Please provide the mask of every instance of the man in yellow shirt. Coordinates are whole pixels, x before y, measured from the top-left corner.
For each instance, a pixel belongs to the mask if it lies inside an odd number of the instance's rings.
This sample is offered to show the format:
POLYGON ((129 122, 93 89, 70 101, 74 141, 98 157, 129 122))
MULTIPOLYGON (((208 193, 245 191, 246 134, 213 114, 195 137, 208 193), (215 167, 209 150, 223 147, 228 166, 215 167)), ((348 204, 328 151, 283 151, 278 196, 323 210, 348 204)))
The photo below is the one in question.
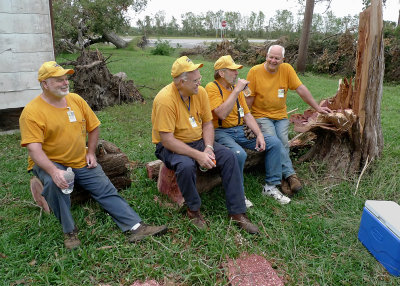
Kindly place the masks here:
MULTIPOLYGON (((249 83, 249 87, 252 93, 246 100, 247 104, 256 120, 261 127, 262 133, 277 136, 282 142, 287 152, 289 153, 289 145, 288 141, 289 123, 287 116, 286 100, 288 90, 295 90, 304 101, 317 111, 323 113, 332 112, 329 108, 319 106, 305 85, 301 82, 293 68, 290 64, 283 63, 285 50, 281 45, 272 45, 268 50, 265 62, 251 68, 247 76, 249 83)), ((290 187, 288 191, 291 194, 298 192, 302 188, 300 182, 295 174, 285 178, 290 187)), ((291 165, 290 158, 288 155, 286 163, 283 159, 283 164, 287 166, 291 165)), ((283 181, 282 186, 287 182, 283 181)))
POLYGON ((262 195, 271 196, 277 200, 280 204, 286 204, 290 202, 290 198, 283 195, 276 186, 281 184, 282 176, 281 152, 284 157, 286 153, 279 139, 275 136, 262 133, 257 123, 248 108, 242 91, 246 88, 248 81, 243 79, 238 79, 238 70, 244 66, 235 64, 230 54, 219 58, 214 65, 214 81, 207 84, 206 89, 208 95, 213 116, 213 123, 215 130, 215 141, 229 148, 236 154, 241 172, 241 182, 243 186, 243 171, 245 162, 247 155, 244 148, 260 151, 265 151, 265 184, 263 188, 262 195), (253 139, 247 139, 244 133, 243 126, 244 122, 254 132, 257 137, 253 139))
POLYGON ((62 226, 64 234, 64 243, 67 249, 77 248, 81 243, 77 236, 78 232, 70 210, 71 205, 70 194, 62 191, 69 187, 65 177, 65 170, 70 167, 75 175, 74 181, 90 193, 94 199, 98 202, 113 219, 121 230, 129 235, 129 241, 134 242, 142 239, 146 236, 164 234, 167 230, 166 226, 151 226, 144 224, 138 215, 119 194, 96 160, 95 151, 99 134, 100 121, 84 99, 77 94, 69 92, 69 83, 67 75, 75 72, 71 69, 64 69, 54 61, 43 63, 39 70, 38 78, 43 92, 25 106, 19 120, 21 133, 21 146, 27 148, 29 155, 28 170, 33 172, 37 181, 34 185, 40 188, 43 196, 62 226), (86 139, 88 135, 88 146, 86 151, 86 139))
POLYGON ((225 192, 226 205, 230 219, 236 222, 239 227, 252 234, 259 233, 258 227, 251 222, 246 215, 246 208, 243 188, 240 179, 240 173, 236 157, 230 150, 219 144, 214 142, 214 131, 211 112, 206 92, 204 88, 200 86, 201 77, 199 69, 203 64, 194 64, 188 57, 184 56, 179 58, 173 63, 171 73, 174 81, 163 88, 154 99, 152 114, 152 141, 156 146, 156 156, 165 163, 168 168, 174 170, 179 188, 184 198, 188 208, 187 213, 193 224, 200 229, 206 229, 207 225, 200 212, 201 200, 196 188, 196 171, 198 167, 209 169, 218 167, 221 173, 222 181, 225 192))

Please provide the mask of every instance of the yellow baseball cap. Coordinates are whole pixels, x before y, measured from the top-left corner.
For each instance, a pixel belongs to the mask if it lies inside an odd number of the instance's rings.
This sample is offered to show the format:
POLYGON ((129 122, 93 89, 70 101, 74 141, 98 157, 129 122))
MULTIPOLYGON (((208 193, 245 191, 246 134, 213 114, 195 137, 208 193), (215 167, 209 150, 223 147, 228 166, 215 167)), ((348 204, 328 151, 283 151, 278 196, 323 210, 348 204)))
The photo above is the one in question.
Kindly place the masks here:
POLYGON ((73 74, 75 70, 71 69, 65 69, 59 65, 54 61, 49 61, 44 63, 43 63, 38 72, 38 81, 41 82, 51 77, 57 77, 62 76, 66 74, 73 74))
POLYGON ((171 71, 171 76, 174 78, 185 72, 190 72, 202 67, 203 67, 203 64, 202 63, 198 64, 194 64, 187 56, 183 56, 179 58, 173 63, 171 71))
POLYGON ((218 70, 226 68, 226 69, 230 69, 234 70, 238 69, 242 69, 243 67, 244 66, 240 65, 235 64, 235 63, 230 55, 220 57, 215 63, 214 66, 214 70, 218 70))

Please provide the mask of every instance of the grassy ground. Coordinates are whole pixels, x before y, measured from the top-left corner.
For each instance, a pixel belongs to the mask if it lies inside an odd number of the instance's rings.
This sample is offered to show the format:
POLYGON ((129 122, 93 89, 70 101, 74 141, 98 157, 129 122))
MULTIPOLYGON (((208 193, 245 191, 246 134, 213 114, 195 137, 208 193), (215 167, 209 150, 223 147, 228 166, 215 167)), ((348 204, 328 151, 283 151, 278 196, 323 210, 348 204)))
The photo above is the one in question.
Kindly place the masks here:
MULTIPOLYGON (((366 199, 391 200, 400 203, 398 159, 400 155, 398 124, 400 120, 399 86, 385 86, 382 104, 382 122, 385 144, 382 158, 371 166, 362 178, 358 191, 354 194, 358 176, 344 178, 341 183, 330 185, 323 182, 323 167, 314 162, 299 164, 294 160, 295 167, 305 184, 304 190, 288 205, 282 206, 273 200, 261 196, 263 174, 259 172, 245 174, 245 187, 247 195, 256 206, 249 211, 250 218, 259 225, 262 231, 261 235, 251 236, 230 225, 227 219, 222 188, 218 188, 202 196, 203 203, 202 210, 211 227, 207 232, 197 232, 183 216, 180 210, 171 205, 158 193, 155 182, 149 180, 143 167, 136 169, 131 187, 121 193, 147 223, 168 224, 169 230, 168 234, 159 238, 151 238, 138 244, 129 244, 108 215, 94 202, 72 207, 72 211, 80 232, 82 247, 74 251, 68 251, 64 248, 61 228, 55 217, 43 214, 33 203, 29 190, 29 176, 25 171, 27 154, 25 149, 19 147, 20 135, 1 135, 0 140, 0 285, 131 285, 135 280, 153 279, 173 285, 228 285, 221 264, 229 257, 234 258, 242 252, 255 253, 267 258, 287 285, 399 285, 399 279, 389 275, 386 271, 369 253, 356 238, 363 207, 366 199)), ((97 113, 102 122, 101 137, 118 145, 131 160, 144 164, 155 159, 151 136, 150 114, 152 101, 158 90, 171 81, 170 69, 175 57, 153 56, 146 51, 125 50, 121 51, 102 46, 103 53, 114 55, 109 67, 113 73, 123 71, 138 85, 146 100, 146 104, 133 104, 110 107, 97 113)), ((327 98, 335 94, 338 79, 308 74, 300 77, 317 99, 327 98)), ((203 85, 212 80, 212 62, 203 61, 204 65, 202 69, 203 85)), ((307 106, 294 94, 288 99, 289 110, 298 107, 301 113, 307 106)), ((245 67, 239 74, 244 78, 249 68, 245 67)), ((59 56, 59 62, 72 56, 59 56)))

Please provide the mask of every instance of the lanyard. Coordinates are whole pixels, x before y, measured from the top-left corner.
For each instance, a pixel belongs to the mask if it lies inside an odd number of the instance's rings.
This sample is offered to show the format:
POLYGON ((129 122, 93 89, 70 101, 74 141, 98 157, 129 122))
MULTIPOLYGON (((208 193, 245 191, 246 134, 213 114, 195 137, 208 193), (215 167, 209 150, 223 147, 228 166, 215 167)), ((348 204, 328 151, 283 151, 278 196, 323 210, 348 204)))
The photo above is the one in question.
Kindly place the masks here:
POLYGON ((187 108, 189 112, 190 115, 190 101, 191 97, 189 95, 189 103, 188 106, 182 96, 181 94, 180 96, 183 102, 187 108))
MULTIPOLYGON (((238 110, 238 125, 239 127, 240 123, 241 118, 239 112, 239 110, 240 106, 239 101, 237 97, 236 102, 238 110)), ((214 85, 215 83, 218 88, 220 93, 220 94, 222 98, 223 101, 223 93, 221 88, 217 82, 218 81, 214 81, 214 85)), ((218 119, 218 123, 220 128, 222 128, 222 120, 220 119, 218 119)))

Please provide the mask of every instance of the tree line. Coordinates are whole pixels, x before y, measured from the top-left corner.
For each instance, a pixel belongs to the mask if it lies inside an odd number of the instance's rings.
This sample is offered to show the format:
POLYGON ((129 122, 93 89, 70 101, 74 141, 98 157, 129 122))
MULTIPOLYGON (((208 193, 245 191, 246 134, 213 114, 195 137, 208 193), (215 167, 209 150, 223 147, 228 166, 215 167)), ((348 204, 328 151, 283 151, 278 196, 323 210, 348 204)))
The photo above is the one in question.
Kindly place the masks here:
MULTIPOLYGON (((143 20, 140 19, 136 21, 136 26, 129 29, 129 33, 151 36, 178 36, 207 37, 220 36, 221 22, 226 20, 225 36, 231 38, 239 37, 244 35, 248 38, 267 38, 272 39, 280 37, 282 35, 297 35, 301 33, 303 22, 303 15, 304 11, 300 11, 296 14, 288 10, 277 10, 272 18, 268 19, 262 11, 252 12, 249 16, 243 15, 239 12, 225 12, 221 10, 217 12, 208 11, 205 13, 196 14, 191 11, 181 15, 180 23, 178 23, 178 18, 172 17, 168 22, 164 11, 160 11, 151 16, 146 15, 143 20)), ((338 34, 350 29, 356 29, 358 24, 358 15, 352 16, 336 17, 331 10, 323 14, 314 13, 312 21, 311 33, 328 34, 338 34)))

